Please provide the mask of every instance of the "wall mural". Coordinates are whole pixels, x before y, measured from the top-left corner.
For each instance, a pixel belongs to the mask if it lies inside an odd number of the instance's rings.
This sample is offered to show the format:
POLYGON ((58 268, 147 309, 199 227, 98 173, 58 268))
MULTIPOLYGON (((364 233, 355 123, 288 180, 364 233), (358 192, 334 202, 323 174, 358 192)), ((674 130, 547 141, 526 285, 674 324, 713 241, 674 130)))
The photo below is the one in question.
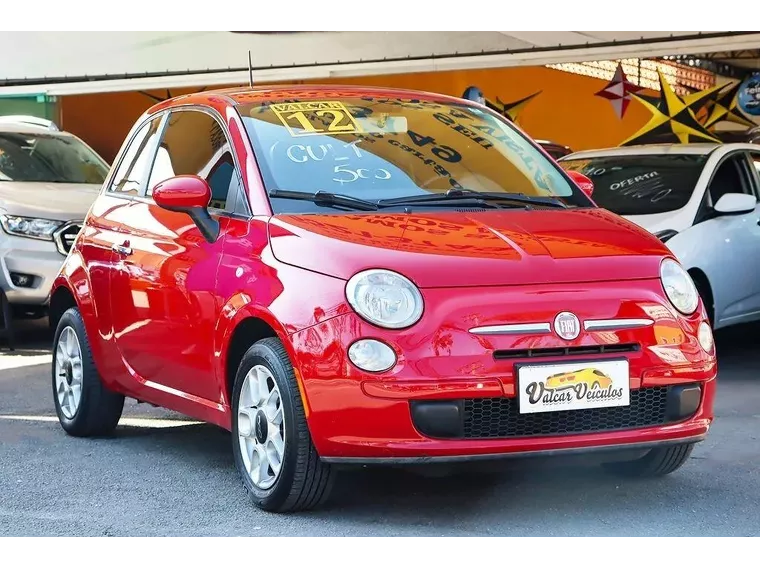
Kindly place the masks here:
POLYGON ((462 98, 480 103, 508 118, 514 123, 518 123, 518 117, 528 103, 536 97, 541 94, 541 90, 511 103, 504 103, 497 95, 496 102, 487 99, 479 88, 475 86, 470 86, 464 92, 462 98))

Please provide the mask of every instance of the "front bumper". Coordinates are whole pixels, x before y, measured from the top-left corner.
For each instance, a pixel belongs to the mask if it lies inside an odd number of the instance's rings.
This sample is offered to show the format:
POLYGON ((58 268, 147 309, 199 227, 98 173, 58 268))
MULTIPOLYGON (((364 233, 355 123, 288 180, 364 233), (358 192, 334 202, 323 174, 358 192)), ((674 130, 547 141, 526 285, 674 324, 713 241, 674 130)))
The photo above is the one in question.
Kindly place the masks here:
POLYGON ((457 290, 453 300, 450 291, 425 290, 426 314, 418 329, 395 331, 379 330, 350 312, 291 335, 297 374, 301 383, 312 439, 323 461, 339 463, 422 463, 606 450, 633 450, 665 444, 693 442, 704 439, 712 422, 717 366, 714 354, 703 351, 696 340, 702 309, 688 319, 669 309, 658 281, 567 286, 551 295, 551 285, 505 289, 457 290), (518 413, 515 364, 613 360, 623 356, 629 363, 630 405, 622 407, 527 414, 518 413), (640 328, 582 332, 577 339, 569 343, 552 334, 475 336, 470 330, 474 327, 526 321, 551 321, 556 313, 570 309, 582 319, 651 318, 654 323, 640 328), (349 362, 345 351, 354 340, 365 337, 383 339, 397 351, 398 363, 390 372, 377 374, 361 372, 349 362))
POLYGON ((5 292, 9 303, 40 306, 45 305, 49 300, 51 287, 65 260, 65 256, 59 252, 55 242, 27 238, 9 235, 0 229, 0 286, 5 292), (30 280, 29 285, 17 286, 11 277, 14 273, 29 276, 30 280))

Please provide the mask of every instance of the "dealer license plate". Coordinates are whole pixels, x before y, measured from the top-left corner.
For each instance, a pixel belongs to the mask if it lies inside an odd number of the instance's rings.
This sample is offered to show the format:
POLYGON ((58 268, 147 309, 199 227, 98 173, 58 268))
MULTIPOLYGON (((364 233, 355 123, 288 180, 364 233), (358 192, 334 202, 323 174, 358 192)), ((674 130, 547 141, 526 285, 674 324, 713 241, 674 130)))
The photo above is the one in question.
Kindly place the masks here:
POLYGON ((521 414, 609 407, 626 406, 630 404, 629 365, 628 360, 604 360, 600 361, 587 361, 545 365, 517 365, 519 393, 519 409, 521 414))

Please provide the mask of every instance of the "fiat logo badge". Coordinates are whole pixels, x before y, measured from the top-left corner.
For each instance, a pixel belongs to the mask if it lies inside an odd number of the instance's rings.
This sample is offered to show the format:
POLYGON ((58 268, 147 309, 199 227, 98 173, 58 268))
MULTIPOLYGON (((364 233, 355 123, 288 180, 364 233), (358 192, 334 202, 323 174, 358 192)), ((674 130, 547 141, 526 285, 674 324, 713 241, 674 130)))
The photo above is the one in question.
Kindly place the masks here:
POLYGON ((554 329, 557 335, 562 339, 570 341, 576 339, 580 333, 580 322, 577 316, 570 312, 561 312, 556 317, 554 321, 554 329))

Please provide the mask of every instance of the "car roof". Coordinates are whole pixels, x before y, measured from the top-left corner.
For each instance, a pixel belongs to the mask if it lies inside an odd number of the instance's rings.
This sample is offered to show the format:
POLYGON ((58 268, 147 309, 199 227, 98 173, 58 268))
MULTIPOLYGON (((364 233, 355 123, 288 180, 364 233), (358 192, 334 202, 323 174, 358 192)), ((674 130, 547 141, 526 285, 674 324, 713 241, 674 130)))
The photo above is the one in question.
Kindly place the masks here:
POLYGON ((72 136, 69 132, 54 130, 50 130, 46 128, 33 126, 24 124, 8 123, 0 123, 0 132, 7 133, 31 135, 38 135, 43 134, 47 136, 66 137, 70 137, 72 136))
POLYGON ((296 99, 301 100, 319 100, 327 96, 334 97, 346 97, 382 96, 390 98, 407 98, 443 102, 451 102, 485 108, 482 104, 456 97, 437 93, 408 89, 354 85, 320 85, 305 84, 301 85, 263 85, 251 87, 238 87, 210 90, 178 96, 158 103, 146 111, 147 115, 181 104, 208 104, 217 103, 222 96, 230 106, 261 103, 276 100, 296 99))
POLYGON ((578 151, 563 157, 560 161, 565 161, 577 159, 585 159, 602 157, 648 155, 707 155, 720 148, 724 148, 728 150, 738 150, 742 149, 760 151, 760 145, 748 143, 690 143, 688 144, 649 144, 578 151))
POLYGON ((448 100, 461 102, 465 99, 449 96, 437 93, 408 89, 354 85, 335 85, 325 84, 315 85, 305 84, 303 85, 267 85, 251 87, 223 89, 215 91, 209 91, 209 93, 224 94, 238 104, 253 103, 274 98, 281 98, 318 99, 327 92, 333 95, 349 97, 354 96, 363 96, 369 94, 378 94, 401 97, 406 96, 429 100, 448 100))

